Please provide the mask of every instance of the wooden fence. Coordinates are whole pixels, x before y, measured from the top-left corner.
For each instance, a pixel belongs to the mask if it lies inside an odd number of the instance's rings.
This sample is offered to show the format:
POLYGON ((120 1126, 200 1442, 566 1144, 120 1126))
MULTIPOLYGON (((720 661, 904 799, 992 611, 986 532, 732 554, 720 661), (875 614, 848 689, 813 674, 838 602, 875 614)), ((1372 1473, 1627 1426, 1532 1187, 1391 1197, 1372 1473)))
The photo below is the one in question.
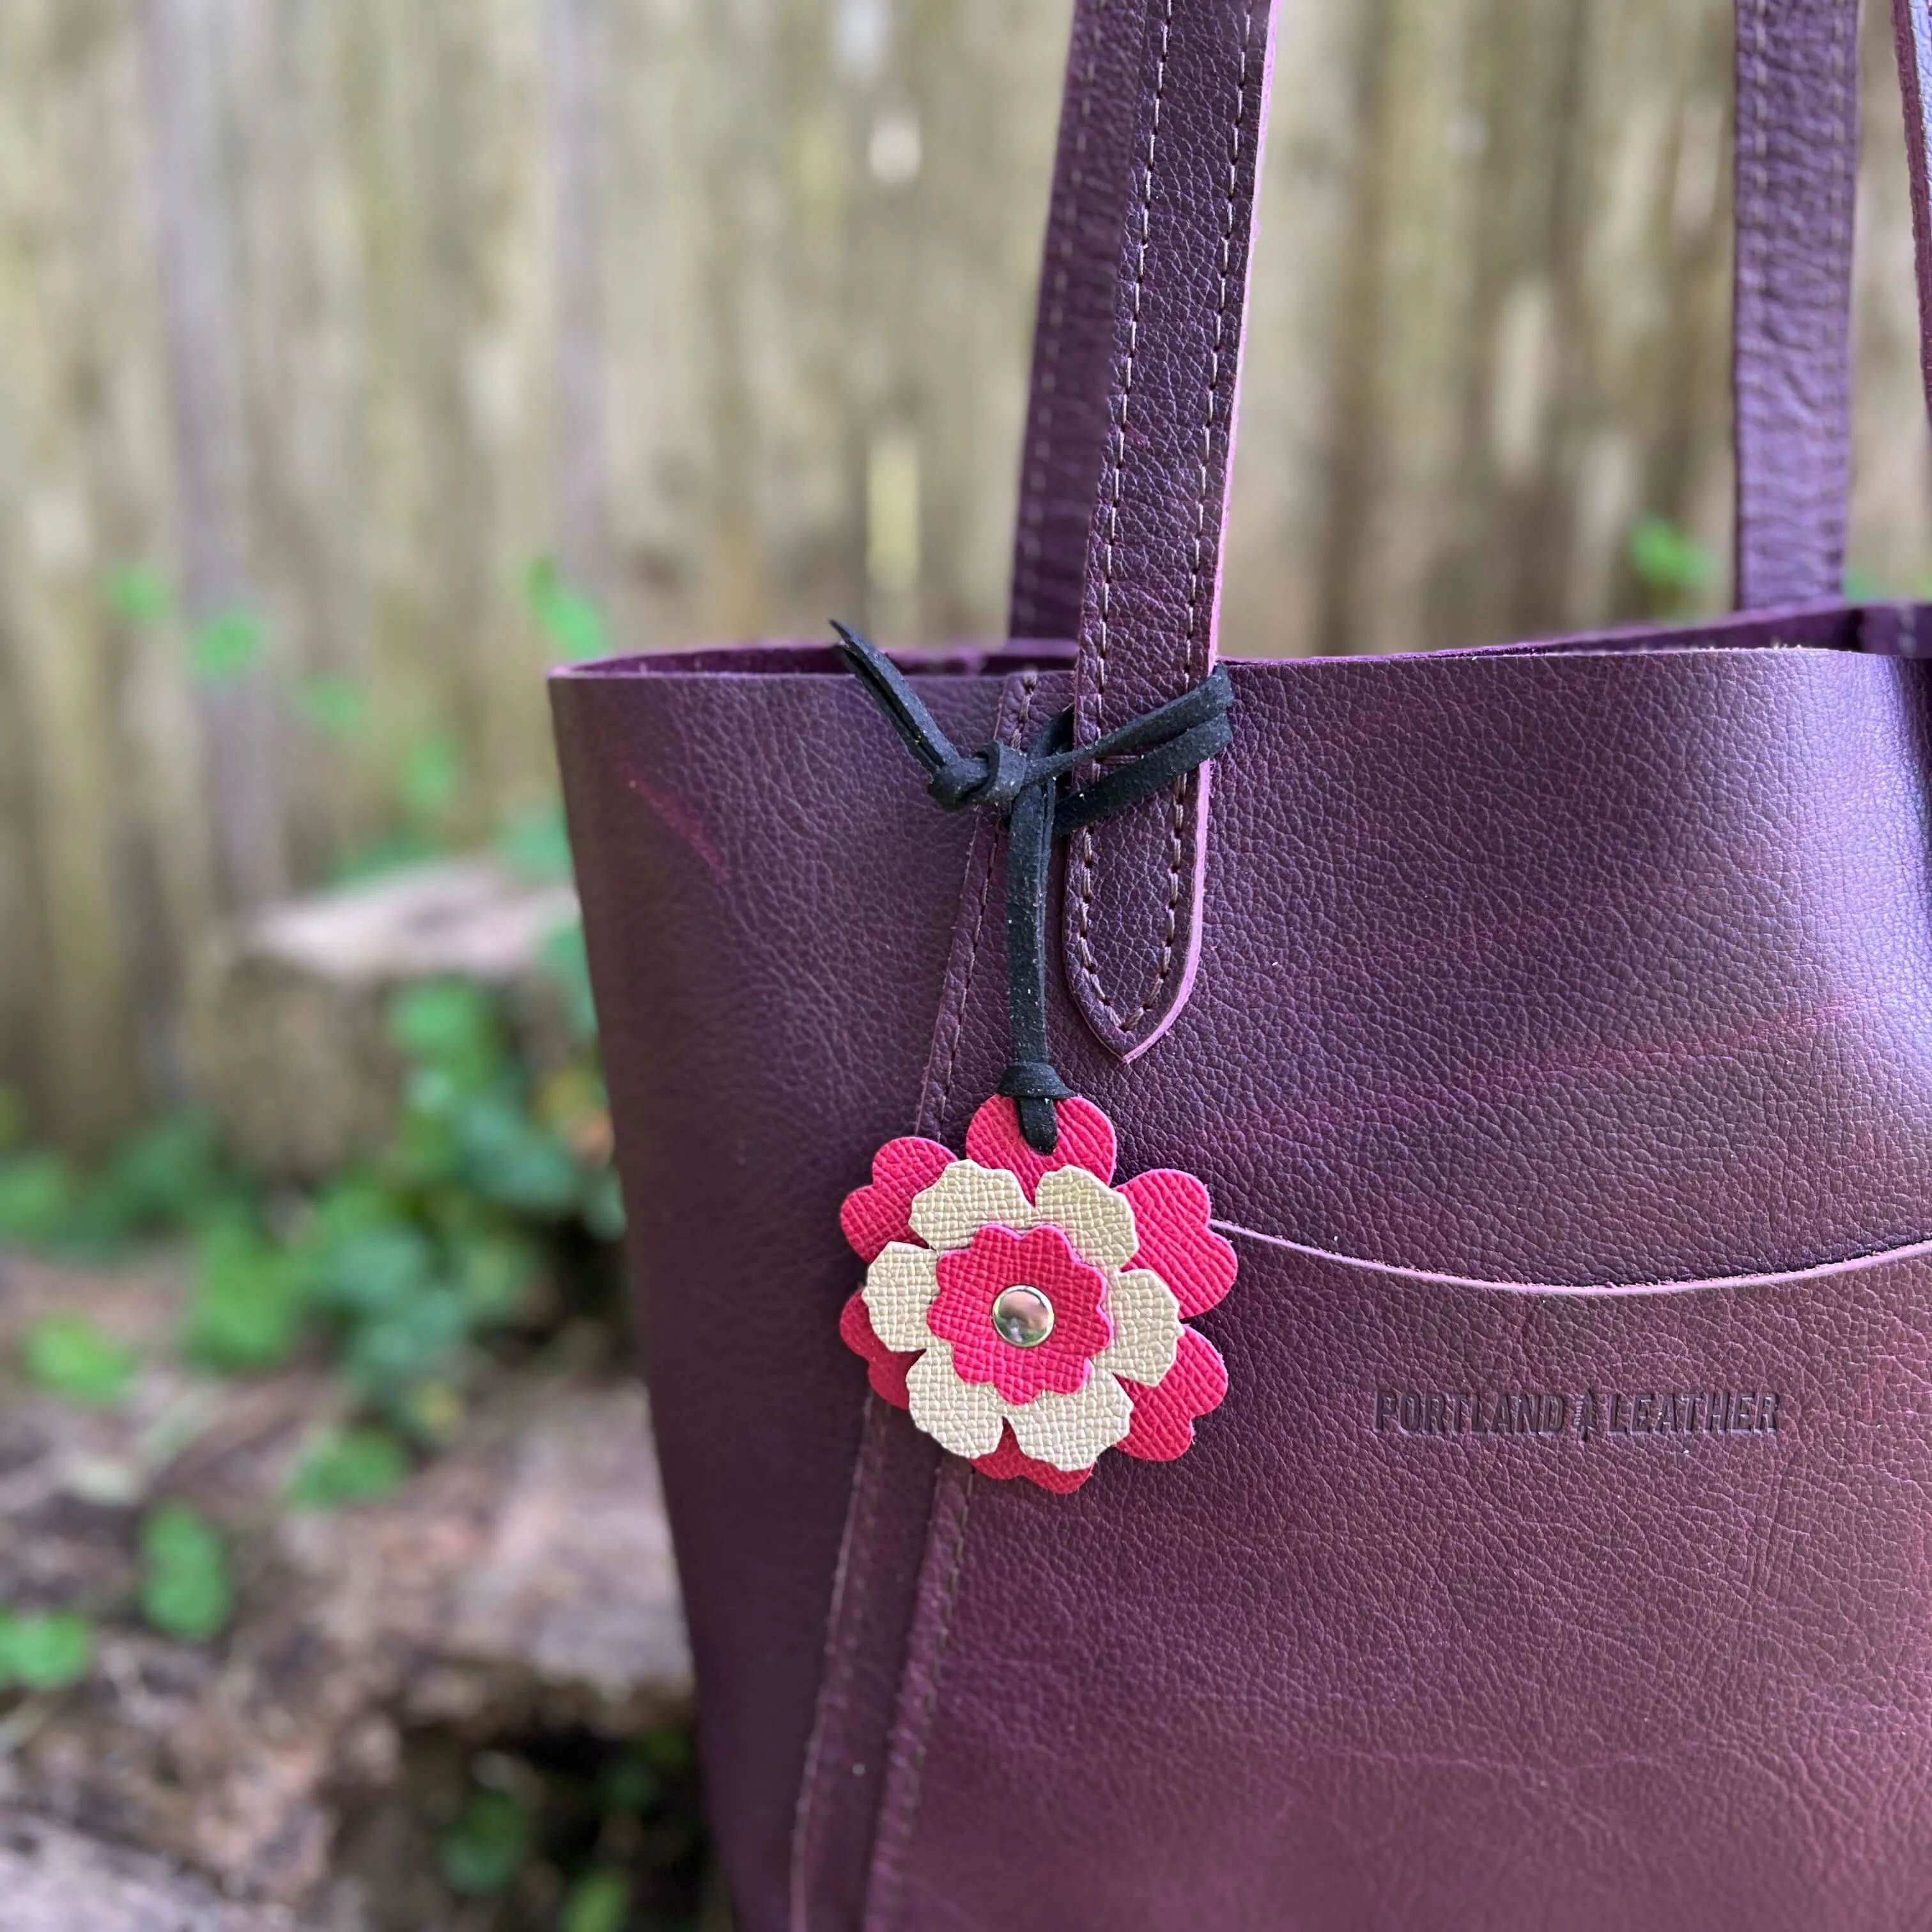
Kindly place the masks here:
MULTIPOLYGON (((219 914, 282 894, 411 812, 470 836, 550 784, 540 675, 551 647, 527 596, 532 560, 554 556, 626 645, 820 631, 828 613, 853 614, 896 641, 998 630, 1037 237, 1052 140, 1066 0, 11 0, 0 9, 0 1077, 24 1088, 48 1131, 94 1142, 179 1086, 176 1012, 185 964, 219 914)), ((1728 0, 1296 0, 1284 12, 1245 395, 1225 634, 1237 652, 1366 651, 1465 642, 1586 622, 1641 606, 1629 536, 1650 515, 1726 548, 1728 0)), ((1918 585, 1932 563, 1895 84, 1882 18, 1870 21, 1867 154, 1861 208, 1858 565, 1889 588, 1918 585)))

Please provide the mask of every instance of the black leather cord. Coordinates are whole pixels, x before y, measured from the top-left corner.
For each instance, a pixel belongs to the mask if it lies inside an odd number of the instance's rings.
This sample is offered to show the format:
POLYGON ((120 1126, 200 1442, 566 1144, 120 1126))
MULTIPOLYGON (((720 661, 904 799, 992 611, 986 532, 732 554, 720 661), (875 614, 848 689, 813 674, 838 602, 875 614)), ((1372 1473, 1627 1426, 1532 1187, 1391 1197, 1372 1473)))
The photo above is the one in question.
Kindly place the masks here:
POLYGON ((898 668, 869 641, 835 620, 840 653, 928 774, 928 791, 944 809, 982 808, 996 811, 1006 824, 1006 935, 1010 1060, 997 1090, 1016 1100, 1022 1132, 1035 1150, 1049 1154, 1057 1144, 1057 1102, 1073 1096, 1051 1062, 1046 1028, 1046 955, 1048 885, 1054 838, 1100 820, 1167 788, 1231 744, 1232 686, 1222 669, 1178 699, 1084 746, 1073 745, 1072 711, 1062 712, 1026 750, 994 742, 968 755, 956 750, 898 668), (1112 765, 1078 791, 1062 794, 1061 782, 1078 769, 1138 753, 1130 762, 1112 765))

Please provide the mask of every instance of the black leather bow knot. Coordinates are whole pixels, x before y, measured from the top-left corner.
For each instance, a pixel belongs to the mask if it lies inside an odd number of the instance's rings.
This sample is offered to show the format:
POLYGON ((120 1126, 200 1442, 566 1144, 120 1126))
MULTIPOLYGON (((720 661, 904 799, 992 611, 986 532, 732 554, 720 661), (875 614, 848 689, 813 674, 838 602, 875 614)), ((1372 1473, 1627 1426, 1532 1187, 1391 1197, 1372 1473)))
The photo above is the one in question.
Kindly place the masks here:
POLYGON ((997 812, 1008 827, 1006 908, 1010 1061, 997 1090, 1016 1100, 1022 1134, 1037 1152, 1051 1154, 1057 1144, 1056 1102, 1072 1094, 1051 1062, 1047 1042, 1046 973, 1048 886, 1053 838, 1106 818, 1172 786, 1232 742, 1232 686, 1222 669, 1180 698, 1084 746, 1072 744, 1072 712, 1061 712, 1027 749, 995 742, 970 754, 958 752, 899 670, 872 644, 835 620, 840 653, 928 774, 928 792, 944 809, 981 808, 997 812), (1128 762, 1110 764, 1080 790, 1063 794, 1060 784, 1077 770, 1138 753, 1128 762))

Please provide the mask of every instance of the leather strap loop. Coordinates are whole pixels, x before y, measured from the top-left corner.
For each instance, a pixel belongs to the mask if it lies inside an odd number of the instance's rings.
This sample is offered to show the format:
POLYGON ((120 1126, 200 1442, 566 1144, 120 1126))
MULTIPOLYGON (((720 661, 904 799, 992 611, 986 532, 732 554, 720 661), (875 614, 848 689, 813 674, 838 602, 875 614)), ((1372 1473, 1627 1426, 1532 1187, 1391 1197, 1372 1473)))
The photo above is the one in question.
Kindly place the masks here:
MULTIPOLYGON (((1222 524, 1232 451, 1234 399, 1274 26, 1272 0, 1144 0, 1138 104, 1129 154, 1129 188, 1119 226, 1105 437, 1085 550, 1076 681, 1075 742, 1089 746, 1124 721, 1166 704, 1206 678, 1213 666, 1222 524)), ((1123 1058, 1142 1052, 1172 1023, 1192 983, 1199 941, 1198 911, 1210 784, 1205 767, 1070 843, 1063 934, 1067 988, 1094 1034, 1123 1058)))

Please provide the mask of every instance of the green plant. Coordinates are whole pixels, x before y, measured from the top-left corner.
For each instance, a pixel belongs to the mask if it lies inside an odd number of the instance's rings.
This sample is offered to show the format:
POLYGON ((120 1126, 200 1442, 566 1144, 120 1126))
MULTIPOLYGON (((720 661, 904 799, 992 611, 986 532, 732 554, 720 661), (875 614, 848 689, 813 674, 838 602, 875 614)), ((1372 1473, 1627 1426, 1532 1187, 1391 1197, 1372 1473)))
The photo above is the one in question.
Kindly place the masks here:
POLYGON ((88 1618, 71 1611, 20 1615, 0 1609, 0 1693, 16 1688, 44 1693, 67 1688, 85 1678, 92 1665, 94 1629, 88 1618))
POLYGON ((599 1796, 604 1810, 621 1816, 637 1816, 652 1810, 663 1795, 664 1780, 662 1772, 644 1745, 634 1744, 619 1752, 602 1769, 599 1796))
POLYGON ((1633 570, 1659 610, 1666 614, 1682 608, 1700 592, 1711 588, 1718 580, 1718 565, 1708 549, 1666 518, 1649 516, 1640 519, 1630 530, 1628 554, 1633 570))
POLYGON ((28 1331, 22 1348, 23 1363, 29 1378, 41 1388, 83 1405, 104 1406, 115 1402, 125 1393, 140 1366, 136 1352, 105 1336, 86 1318, 76 1316, 51 1316, 36 1322, 28 1331))
POLYGON ((218 1529, 197 1510, 182 1502, 163 1503, 148 1514, 141 1528, 140 1548, 142 1566, 140 1589, 140 1608, 150 1624, 165 1634, 195 1642, 211 1640, 226 1628, 232 1610, 232 1590, 225 1540, 218 1529))
POLYGON ((245 609, 233 608, 217 613, 195 627, 190 638, 192 669, 197 680, 209 685, 230 682, 254 667, 262 654, 266 639, 265 627, 258 615, 245 609))
POLYGON ((567 662, 579 662, 609 654, 608 628, 601 612, 592 599, 568 584, 555 560, 544 557, 532 563, 526 575, 526 594, 531 611, 557 655, 567 662))
POLYGON ((321 1510, 377 1502, 394 1493, 406 1481, 413 1466, 407 1447, 394 1432, 376 1426, 348 1428, 328 1436, 311 1449, 292 1478, 288 1493, 290 1502, 298 1508, 321 1510))
POLYGON ((568 1895, 560 1921, 560 1932, 622 1932, 629 1919, 633 1888, 628 1875, 614 1867, 602 1867, 580 1878, 568 1895))
POLYGON ((488 1896, 502 1891, 513 1880, 530 1851, 534 1836, 533 1822, 528 1812, 507 1793, 483 1790, 473 1794, 461 1812, 439 1837, 438 1850, 443 1874, 452 1889, 464 1896, 488 1896))
POLYGON ((572 859, 561 801, 552 800, 539 805, 526 806, 508 814, 497 836, 496 848, 500 856, 512 871, 536 880, 568 880, 572 874, 572 859))
POLYGON ((120 566, 110 574, 107 586, 108 602, 118 614, 132 624, 143 625, 158 622, 169 615, 173 607, 173 597, 168 582, 161 574, 144 565, 133 563, 120 566))
POLYGON ((307 1283, 298 1261, 262 1229, 252 1214, 242 1211, 215 1221, 202 1232, 197 1240, 181 1342, 185 1354, 202 1366, 220 1371, 258 1371, 278 1367, 289 1360, 304 1336, 309 1304, 307 1283))
POLYGON ((339 676, 325 674, 305 680, 298 690, 298 701, 302 713, 314 728, 327 736, 345 743, 360 739, 367 730, 370 707, 365 693, 350 680, 339 676))
POLYGON ((80 1192, 76 1175, 64 1160, 50 1153, 28 1150, 0 1162, 0 1241, 29 1246, 56 1245, 73 1217, 80 1192))

